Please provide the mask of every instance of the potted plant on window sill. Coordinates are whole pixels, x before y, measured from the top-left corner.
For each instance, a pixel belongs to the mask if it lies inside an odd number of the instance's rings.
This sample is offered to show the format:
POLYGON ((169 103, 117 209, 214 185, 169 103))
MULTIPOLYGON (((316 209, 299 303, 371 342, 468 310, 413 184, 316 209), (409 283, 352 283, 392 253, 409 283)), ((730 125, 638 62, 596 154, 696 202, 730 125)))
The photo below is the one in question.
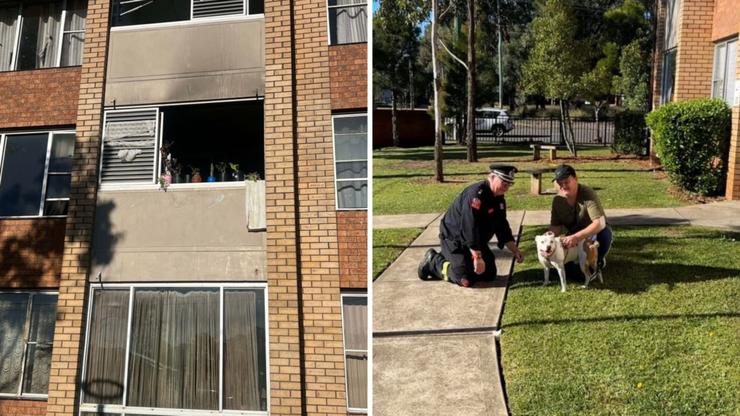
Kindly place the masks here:
POLYGON ((202 178, 200 174, 200 168, 190 166, 191 172, 191 183, 198 183, 202 182, 202 178))
POLYGON ((230 162, 229 165, 232 171, 233 178, 237 181, 241 181, 245 180, 244 173, 240 168, 239 164, 237 163, 230 162))
POLYGON ((229 178, 227 174, 227 171, 229 166, 227 162, 220 162, 216 164, 216 169, 218 170, 219 174, 218 181, 221 182, 225 182, 229 180, 229 178))

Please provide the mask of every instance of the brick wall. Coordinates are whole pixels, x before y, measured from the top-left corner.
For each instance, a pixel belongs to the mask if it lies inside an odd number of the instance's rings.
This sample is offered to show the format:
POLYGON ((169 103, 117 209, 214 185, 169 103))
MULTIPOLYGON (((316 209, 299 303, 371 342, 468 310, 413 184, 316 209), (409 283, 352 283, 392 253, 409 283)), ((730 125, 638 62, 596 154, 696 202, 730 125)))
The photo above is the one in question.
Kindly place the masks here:
POLYGON ((363 109, 367 107, 367 43, 362 43, 343 45, 333 45, 329 47, 331 86, 331 106, 333 110, 352 109, 363 109))
POLYGON ((726 191, 726 198, 730 200, 740 200, 740 107, 736 106, 732 108, 732 119, 731 142, 728 163, 728 169, 726 191))
POLYGON ((65 241, 57 310, 57 319, 54 336, 49 382, 47 414, 51 416, 74 416, 78 401, 83 332, 84 328, 87 276, 90 263, 90 247, 92 242, 93 222, 97 191, 97 174, 99 157, 101 122, 108 38, 109 0, 89 0, 88 5, 82 66, 76 124, 76 138, 69 206, 65 232, 65 241))
POLYGON ((0 415, 5 416, 44 416, 46 413, 46 409, 47 405, 46 401, 32 400, 12 400, 0 399, 0 415))
POLYGON ((712 23, 714 15, 714 0, 681 0, 680 9, 676 78, 676 83, 674 96, 676 101, 706 97, 711 96, 711 84, 713 61, 712 23))
POLYGON ((61 68, 23 71, 0 72, 0 129, 29 127, 74 125, 76 120, 77 104, 77 94, 80 81, 81 71, 80 67, 61 68))
POLYGON ((367 288, 367 246, 368 242, 367 215, 367 211, 337 211, 337 219, 339 252, 340 284, 341 288, 367 288))
POLYGON ((61 271, 65 224, 65 218, 45 218, 43 219, 12 219, 0 220, 0 287, 25 288, 55 288, 59 286, 59 275, 61 271))
POLYGON ((737 36, 740 25, 740 5, 737 0, 715 0, 715 6, 712 29, 712 40, 717 41, 732 36, 737 36))

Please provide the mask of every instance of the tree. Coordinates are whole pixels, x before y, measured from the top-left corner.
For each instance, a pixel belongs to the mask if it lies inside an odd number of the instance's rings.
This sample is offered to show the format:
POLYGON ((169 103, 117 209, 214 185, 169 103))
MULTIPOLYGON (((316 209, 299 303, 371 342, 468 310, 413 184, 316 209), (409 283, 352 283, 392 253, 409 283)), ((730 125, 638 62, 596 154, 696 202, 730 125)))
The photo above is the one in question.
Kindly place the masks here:
POLYGON ((624 105, 627 109, 644 112, 648 111, 649 105, 649 79, 650 75, 649 56, 643 52, 641 45, 641 39, 638 39, 623 48, 619 62, 620 75, 615 79, 615 88, 624 95, 624 105))
MULTIPOLYGON (((595 120, 598 126, 600 112, 612 94, 615 74, 618 67, 618 59, 619 49, 618 45, 612 42, 607 42, 603 47, 603 56, 597 62, 593 69, 583 74, 580 81, 581 97, 593 102, 595 120)), ((597 140, 601 142, 600 131, 597 127, 597 140)))

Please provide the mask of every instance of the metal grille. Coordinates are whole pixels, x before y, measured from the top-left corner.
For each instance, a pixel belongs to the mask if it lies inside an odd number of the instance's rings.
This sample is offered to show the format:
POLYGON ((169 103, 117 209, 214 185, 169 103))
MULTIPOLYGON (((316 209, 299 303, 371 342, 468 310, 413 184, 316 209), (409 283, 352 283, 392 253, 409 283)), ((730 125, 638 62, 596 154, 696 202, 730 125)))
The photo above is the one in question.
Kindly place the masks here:
POLYGON ((101 179, 102 183, 122 183, 139 182, 153 183, 155 162, 156 161, 157 109, 148 109, 139 111, 107 112, 103 145, 101 179))
POLYGON ((244 4, 243 0, 193 0, 193 18, 199 18, 219 16, 244 14, 244 4))

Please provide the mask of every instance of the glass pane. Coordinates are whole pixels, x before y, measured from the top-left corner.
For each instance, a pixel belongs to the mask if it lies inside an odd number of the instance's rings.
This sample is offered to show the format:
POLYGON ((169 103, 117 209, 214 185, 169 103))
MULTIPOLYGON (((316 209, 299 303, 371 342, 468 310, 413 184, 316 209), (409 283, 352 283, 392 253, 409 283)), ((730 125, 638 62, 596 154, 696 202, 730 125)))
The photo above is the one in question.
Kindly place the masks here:
POLYGON ((33 135, 11 135, 7 136, 4 155, 2 162, 2 177, 0 177, 0 216, 38 215, 44 176, 48 135, 43 133, 33 135))
POLYGON ((4 293, 0 295, 0 341, 0 377, 0 393, 6 393, 17 394, 19 386, 22 366, 25 334, 24 329, 26 321, 29 297, 27 294, 4 293))
POLYGON ((12 4, 0 5, 0 71, 7 71, 12 69, 13 55, 13 51, 15 43, 16 33, 16 25, 18 21, 19 5, 10 3, 12 4))
POLYGON ((142 289, 135 292, 133 307, 127 404, 131 406, 172 408, 177 409, 217 409, 219 392, 219 291, 207 289, 142 289))
POLYGON ((47 394, 52 349, 51 345, 32 344, 28 346, 26 358, 26 365, 24 377, 23 393, 42 394, 47 394))
POLYGON ((164 0, 150 1, 146 0, 134 1, 126 1, 123 5, 121 0, 113 0, 112 16, 113 26, 122 26, 175 21, 188 20, 190 19, 191 0, 164 0))
POLYGON ((363 114, 364 115, 360 115, 352 117, 335 117, 333 120, 334 126, 334 130, 335 134, 367 133, 367 116, 363 114))
POLYGON ((337 179, 367 178, 367 162, 338 162, 337 165, 337 179))
POLYGON ((336 181, 337 191, 338 207, 347 209, 354 208, 367 208, 367 180, 361 181, 336 181))
POLYGON ((51 149, 49 169, 50 172, 71 172, 74 149, 74 145, 75 135, 72 133, 58 133, 53 135, 52 149, 51 149))
POLYGON ((265 355, 265 324, 263 290, 225 290, 224 297, 224 392, 223 403, 224 409, 235 410, 267 410, 266 366, 265 355))
POLYGON ((350 350, 367 350, 367 297, 343 297, 343 322, 345 349, 350 350))
POLYGON ((329 18, 331 44, 341 44, 367 42, 367 17, 366 6, 352 6, 348 7, 332 8, 328 10, 329 18))
POLYGON ((29 336, 29 341, 48 344, 52 343, 53 339, 56 316, 57 295, 44 295, 38 294, 33 297, 33 301, 31 315, 31 322, 29 336))
POLYGON ((367 354, 347 354, 346 359, 346 370, 348 394, 348 406, 351 408, 363 409, 367 408, 367 354))
POLYGON ((260 14, 264 13, 264 0, 248 0, 249 4, 249 14, 260 14))
POLYGON ((128 326, 129 290, 96 289, 93 294, 93 301, 88 342, 87 362, 85 368, 85 380, 82 384, 82 403, 109 404, 122 404, 124 377, 127 330, 128 326))
POLYGON ((77 66, 82 64, 82 55, 85 35, 84 32, 77 32, 75 33, 68 33, 63 35, 62 46, 61 66, 77 66))
POLYGON ((727 44, 726 70, 724 78, 725 78, 725 99, 729 106, 733 107, 736 74, 737 48, 737 41, 732 41, 727 44))
POLYGON ((362 0, 328 0, 328 5, 331 6, 339 6, 357 4, 366 4, 366 1, 362 0))
POLYGON ((46 198, 65 198, 69 197, 71 182, 71 174, 54 175, 50 174, 47 180, 47 189, 46 198))
POLYGON ((23 16, 19 49, 18 69, 27 69, 46 68, 55 66, 56 52, 60 44, 59 36, 62 7, 62 1, 57 2, 24 4, 22 12, 23 16))
POLYGON ((85 29, 85 25, 87 6, 87 2, 84 0, 67 0, 67 11, 65 21, 64 31, 79 31, 85 29))
POLYGON ((346 160, 355 160, 359 159, 363 160, 367 159, 367 133, 357 133, 353 134, 335 134, 335 157, 337 161, 346 160))
POLYGON ((44 210, 44 216, 58 216, 67 214, 68 210, 69 200, 56 200, 54 201, 45 201, 44 210))

